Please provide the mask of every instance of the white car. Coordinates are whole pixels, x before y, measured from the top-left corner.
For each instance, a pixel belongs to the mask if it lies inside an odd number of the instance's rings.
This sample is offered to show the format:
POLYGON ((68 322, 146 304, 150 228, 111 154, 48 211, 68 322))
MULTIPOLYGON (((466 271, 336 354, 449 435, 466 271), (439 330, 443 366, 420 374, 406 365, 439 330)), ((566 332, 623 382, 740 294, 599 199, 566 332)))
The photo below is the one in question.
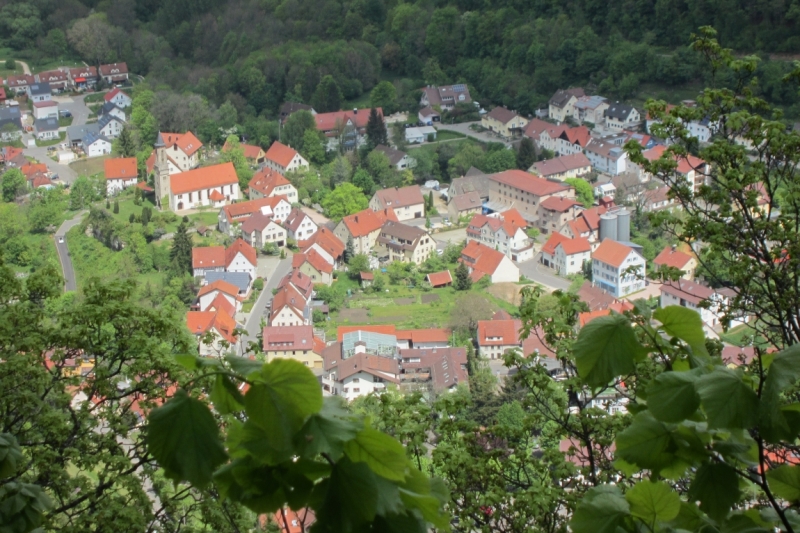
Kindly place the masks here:
POLYGON ((58 243, 63 244, 64 242, 64 238, 63 236, 59 236, 58 239, 58 243))

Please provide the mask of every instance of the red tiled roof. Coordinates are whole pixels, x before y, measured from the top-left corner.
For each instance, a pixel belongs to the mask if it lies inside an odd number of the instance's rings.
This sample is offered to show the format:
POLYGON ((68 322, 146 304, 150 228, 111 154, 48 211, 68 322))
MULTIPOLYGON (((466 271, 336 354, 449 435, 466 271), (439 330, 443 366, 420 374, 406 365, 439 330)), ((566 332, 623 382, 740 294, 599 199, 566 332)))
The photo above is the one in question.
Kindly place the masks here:
POLYGON ((275 223, 277 226, 277 222, 273 221, 272 214, 268 215, 258 211, 257 211, 243 221, 241 228, 244 234, 250 234, 254 231, 262 231, 268 227, 270 223, 275 223))
POLYGON ((276 187, 291 184, 281 173, 265 168, 264 168, 253 176, 248 185, 249 188, 257 191, 266 196, 270 196, 272 192, 276 187))
MULTIPOLYGON (((585 147, 591 138, 590 130, 585 126, 577 126, 579 127, 567 128, 561 135, 568 140, 572 144, 577 144, 580 146, 585 147)), ((573 155, 579 155, 578 153, 573 155)))
POLYGON ((33 189, 53 184, 52 180, 41 174, 36 174, 31 181, 31 186, 33 189))
POLYGON ((215 201, 215 202, 224 200, 224 198, 225 198, 223 194, 216 190, 214 190, 209 194, 209 198, 211 201, 215 201))
POLYGON ((290 147, 279 142, 275 141, 266 152, 265 157, 271 161, 282 167, 288 167, 291 162, 298 153, 298 152, 290 147))
MULTIPOLYGON (((252 159, 254 160, 258 158, 262 151, 262 148, 259 146, 247 144, 240 143, 240 146, 246 159, 252 159)), ((227 141, 227 139, 221 151, 226 152, 230 150, 230 147, 227 141)))
POLYGON ((654 260, 654 264, 660 266, 665 266, 674 267, 682 270, 692 259, 690 255, 677 250, 673 250, 671 246, 667 245, 654 260))
POLYGON ((662 293, 666 293, 688 301, 696 305, 703 301, 708 299, 714 294, 714 290, 698 283, 691 281, 682 279, 662 284, 660 289, 662 293))
POLYGON ((544 196, 553 194, 571 189, 569 185, 559 183, 555 183, 533 175, 521 170, 513 169, 489 175, 489 179, 514 188, 531 193, 536 196, 544 196))
POLYGON ((634 305, 627 301, 618 301, 611 304, 605 309, 579 313, 579 319, 580 327, 582 327, 592 320, 599 317, 610 315, 611 311, 621 314, 626 311, 631 311, 634 309, 634 305))
POLYGON ((105 175, 106 179, 121 179, 128 180, 137 177, 138 173, 136 157, 131 157, 129 158, 119 158, 107 159, 104 161, 105 175))
POLYGON ((314 343, 313 326, 309 325, 301 326, 280 326, 272 327, 268 326, 263 328, 263 348, 265 352, 270 351, 314 350, 314 343))
POLYGON ((409 340, 413 343, 436 342, 448 342, 451 334, 451 330, 444 328, 429 328, 425 329, 399 330, 396 331, 396 336, 398 340, 409 340))
POLYGON ((496 120, 503 124, 506 124, 515 118, 519 116, 516 112, 508 109, 502 106, 497 106, 490 111, 487 116, 496 120))
POLYGON ((85 66, 83 67, 73 68, 69 70, 69 74, 72 79, 79 78, 88 78, 95 79, 98 77, 97 72, 97 68, 92 66, 90 67, 85 66))
POLYGON ((486 215, 478 214, 474 215, 469 224, 468 231, 476 232, 485 225, 489 225, 492 232, 496 232, 502 228, 508 236, 514 236, 518 229, 527 228, 527 223, 520 213, 514 207, 504 212, 491 215, 486 215))
POLYGON ((121 93, 122 94, 129 97, 130 98, 131 97, 118 88, 115 88, 105 94, 104 99, 106 102, 110 102, 114 97, 121 93))
POLYGON ((126 62, 117 63, 100 65, 100 71, 101 75, 107 76, 111 75, 128 73, 128 68, 126 62))
POLYGON ((273 298, 272 311, 270 321, 274 320, 283 309, 288 306, 299 316, 303 317, 303 309, 307 302, 306 298, 291 285, 287 284, 278 291, 273 298))
POLYGON ((257 254, 255 249, 241 238, 237 238, 225 251, 225 266, 229 268, 238 253, 241 253, 253 266, 257 266, 257 254))
POLYGON ((192 262, 193 268, 209 268, 221 266, 225 267, 225 248, 222 246, 214 246, 210 247, 196 247, 192 249, 192 262))
POLYGON ((475 241, 469 241, 467 245, 462 251, 462 255, 475 260, 467 264, 474 270, 483 274, 492 275, 505 257, 502 253, 475 241))
POLYGON ((187 326, 192 334, 196 335, 200 335, 209 331, 213 328, 227 341, 231 343, 236 343, 236 338, 233 333, 236 328, 236 322, 232 317, 221 311, 189 311, 187 314, 187 326))
POLYGON ((421 191, 419 185, 412 185, 406 187, 398 188, 396 187, 377 191, 375 195, 383 208, 388 208, 407 207, 425 203, 421 191))
POLYGON ((364 331, 389 335, 396 335, 396 327, 393 325, 357 325, 355 326, 339 326, 337 329, 337 338, 338 342, 342 342, 344 334, 356 331, 364 331))
POLYGON ((33 102, 32 106, 36 108, 57 107, 58 103, 52 100, 47 100, 45 101, 37 102, 33 102))
POLYGON ((37 173, 47 173, 48 171, 47 165, 43 163, 35 163, 27 162, 18 169, 28 178, 32 176, 37 173))
POLYGON ((307 299, 310 297, 313 290, 313 283, 310 277, 302 273, 300 270, 293 270, 283 278, 282 278, 278 285, 279 289, 288 284, 290 284, 307 299))
POLYGON ((521 328, 521 321, 513 319, 509 320, 488 320, 478 321, 478 342, 479 346, 495 346, 518 345, 520 342, 518 333, 521 328), (489 340, 489 338, 501 337, 497 340, 489 340))
POLYGON ((522 355, 526 357, 536 354, 541 357, 554 359, 556 354, 544 341, 544 332, 540 325, 533 329, 532 329, 528 337, 522 340, 522 355))
POLYGON ((202 311, 222 311, 230 316, 234 316, 236 311, 234 305, 225 297, 224 293, 220 291, 209 304, 205 309, 202 309, 202 311))
POLYGON ((220 164, 204 167, 179 173, 170 177, 170 187, 173 194, 180 194, 219 187, 226 185, 238 184, 238 178, 232 163, 229 162, 220 164))
POLYGON ((582 152, 533 163, 533 167, 539 175, 545 177, 553 175, 562 174, 570 171, 592 166, 590 161, 582 152))
POLYGON ((338 366, 338 381, 342 381, 347 378, 360 372, 364 372, 391 382, 399 383, 398 376, 400 372, 398 359, 374 355, 364 353, 360 353, 341 361, 338 366))
POLYGON ((153 188, 147 185, 147 182, 141 181, 143 182, 138 182, 135 186, 145 192, 154 192, 153 188))
POLYGON ((238 296, 239 289, 235 285, 223 280, 217 280, 200 288, 198 295, 200 297, 215 291, 219 291, 229 295, 235 298, 238 296))
MULTIPOLYGON (((284 522, 284 515, 280 512, 274 513, 274 518, 279 530, 286 533, 303 533, 308 532, 310 528, 316 521, 314 511, 309 508, 305 508, 297 512, 286 507, 285 512, 285 518, 287 523, 284 522)), ((262 527, 265 531, 267 528, 265 522, 262 527)))
POLYGON ((167 147, 175 145, 189 157, 190 157, 200 149, 204 145, 191 131, 182 134, 176 133, 170 133, 160 132, 165 145, 167 147))
POLYGON ((615 267, 620 267, 633 250, 632 248, 613 240, 606 238, 594 252, 592 258, 615 267))
POLYGON ((270 207, 273 211, 282 199, 289 203, 285 195, 277 195, 272 197, 267 197, 235 203, 227 205, 222 208, 229 221, 245 215, 251 215, 260 211, 262 207, 270 207))
POLYGON ((557 246, 563 242, 570 240, 569 237, 564 235, 559 232, 554 232, 548 239, 542 248, 542 252, 546 253, 550 255, 554 255, 556 250, 557 246))
POLYGON ((380 229, 387 220, 398 222, 393 209, 389 208, 376 212, 368 208, 355 214, 344 217, 342 220, 349 232, 354 237, 362 237, 380 229))
MULTIPOLYGON (((674 157, 678 164, 676 170, 678 173, 687 174, 692 170, 701 171, 706 164, 704 160, 703 160, 690 154, 684 157, 680 157, 676 155, 674 157)), ((654 161, 661 158, 667 150, 667 147, 663 145, 657 145, 650 149, 642 152, 643 156, 650 161, 654 161)))
POLYGON ((370 281, 374 280, 374 274, 371 272, 360 272, 360 279, 363 281, 370 281))
MULTIPOLYGON (((371 110, 369 109, 362 109, 355 113, 352 111, 340 111, 325 113, 319 113, 314 116, 317 130, 320 131, 330 131, 335 130, 337 126, 337 122, 341 124, 346 124, 348 120, 352 121, 358 129, 366 127, 371 110)), ((382 108, 378 107, 376 110, 379 116, 382 116, 382 108)))
POLYGON ((551 196, 541 202, 540 206, 545 209, 561 213, 566 212, 575 206, 583 205, 581 203, 573 199, 551 196))
POLYGON ((24 74, 22 75, 15 75, 9 76, 6 80, 6 84, 10 87, 16 87, 30 85, 35 83, 35 78, 31 75, 24 74))
POLYGON ((332 273, 334 267, 326 261, 316 250, 311 249, 304 253, 295 254, 293 257, 292 264, 293 268, 298 268, 307 262, 316 270, 321 273, 332 273))
POLYGON ((449 270, 433 273, 427 275, 427 278, 432 287, 437 287, 446 285, 452 282, 452 278, 451 274, 449 270))
POLYGON ((304 251, 314 244, 318 245, 335 259, 342 255, 346 247, 344 243, 331 231, 324 227, 320 227, 316 233, 315 233, 308 239, 298 242, 299 248, 304 251))

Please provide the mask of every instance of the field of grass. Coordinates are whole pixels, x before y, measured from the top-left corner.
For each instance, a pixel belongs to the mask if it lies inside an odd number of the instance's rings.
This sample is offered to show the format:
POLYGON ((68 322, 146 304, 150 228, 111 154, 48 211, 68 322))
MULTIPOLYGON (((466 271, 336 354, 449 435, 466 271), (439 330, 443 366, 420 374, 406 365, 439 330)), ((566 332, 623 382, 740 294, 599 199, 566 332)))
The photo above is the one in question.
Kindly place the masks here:
POLYGON ((88 95, 83 99, 87 105, 91 103, 102 103, 104 100, 105 93, 93 93, 88 95))
POLYGON ((438 130, 436 140, 437 142, 453 140, 454 139, 461 139, 466 138, 466 135, 458 132, 445 130, 438 130))
POLYGON ((36 139, 36 146, 41 147, 53 146, 62 143, 66 138, 66 132, 59 132, 59 137, 56 139, 46 140, 42 140, 36 139))
POLYGON ((73 119, 75 117, 69 116, 71 117, 65 117, 61 116, 60 118, 59 116, 59 127, 67 127, 71 125, 72 125, 73 119))
POLYGON ((755 330, 748 324, 744 324, 729 330, 725 333, 720 333, 720 339, 725 342, 734 346, 739 346, 748 345, 754 341, 754 344, 764 347, 768 346, 769 343, 762 337, 756 334, 755 330))
POLYGON ((70 166, 79 176, 92 176, 99 173, 104 172, 104 161, 112 156, 109 155, 83 159, 69 164, 70 166))

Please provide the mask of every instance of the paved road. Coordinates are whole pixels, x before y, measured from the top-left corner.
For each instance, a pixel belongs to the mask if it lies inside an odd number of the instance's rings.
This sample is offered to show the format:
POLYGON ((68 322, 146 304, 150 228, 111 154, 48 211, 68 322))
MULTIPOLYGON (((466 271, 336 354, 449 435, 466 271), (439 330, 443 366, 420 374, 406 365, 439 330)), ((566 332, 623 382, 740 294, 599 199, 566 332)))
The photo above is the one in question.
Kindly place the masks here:
POLYGON ((487 133, 477 132, 470 129, 470 125, 480 125, 480 121, 476 121, 474 122, 468 122, 456 124, 436 124, 435 126, 437 130, 446 130, 458 132, 473 138, 482 142, 499 142, 505 144, 507 147, 511 145, 496 135, 491 135, 487 133))
POLYGON ((264 288, 252 309, 245 326, 244 347, 251 341, 256 341, 260 330, 260 321, 264 313, 267 302, 273 298, 272 290, 276 288, 281 279, 291 271, 292 261, 291 257, 287 257, 286 259, 279 261, 275 269, 265 283, 264 288))
POLYGON ((539 263, 541 253, 538 253, 532 260, 520 263, 516 263, 520 270, 520 273, 529 279, 546 287, 552 290, 558 289, 563 290, 567 290, 572 282, 555 274, 553 270, 539 263))
POLYGON ((74 218, 64 221, 55 234, 56 246, 62 268, 62 273, 65 280, 65 292, 73 291, 77 291, 77 285, 73 265, 70 257, 65 235, 71 228, 79 224, 87 211, 84 210, 78 213, 74 218))

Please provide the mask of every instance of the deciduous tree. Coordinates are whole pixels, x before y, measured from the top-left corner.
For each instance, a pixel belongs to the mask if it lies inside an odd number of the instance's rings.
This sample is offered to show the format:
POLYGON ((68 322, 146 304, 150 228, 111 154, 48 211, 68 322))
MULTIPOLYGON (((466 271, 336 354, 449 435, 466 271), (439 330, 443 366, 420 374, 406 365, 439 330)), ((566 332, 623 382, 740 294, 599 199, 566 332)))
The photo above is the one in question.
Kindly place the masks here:
POLYGON ((327 75, 322 78, 317 86, 312 99, 312 105, 317 112, 331 112, 341 110, 344 98, 342 92, 332 75, 327 75))
POLYGON ((3 200, 7 202, 12 202, 21 194, 26 190, 26 180, 24 174, 19 169, 13 168, 3 173, 1 185, 3 200))
POLYGON ((586 208, 590 208, 594 203, 594 194, 592 186, 585 180, 581 178, 568 178, 563 181, 575 188, 577 200, 581 202, 586 208))
POLYGON ((369 201, 360 189, 352 183, 347 182, 339 185, 332 191, 326 195, 322 202, 323 207, 327 216, 337 222, 345 216, 356 213, 368 207, 369 201))

